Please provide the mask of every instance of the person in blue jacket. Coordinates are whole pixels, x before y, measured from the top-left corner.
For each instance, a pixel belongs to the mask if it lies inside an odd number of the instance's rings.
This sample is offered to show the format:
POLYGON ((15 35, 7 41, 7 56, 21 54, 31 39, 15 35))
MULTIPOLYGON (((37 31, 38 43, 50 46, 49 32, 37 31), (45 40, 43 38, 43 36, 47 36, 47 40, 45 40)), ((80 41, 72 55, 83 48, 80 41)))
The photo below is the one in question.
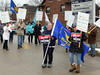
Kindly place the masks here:
POLYGON ((31 25, 31 22, 29 22, 26 28, 28 36, 28 40, 30 44, 30 36, 31 38, 31 44, 33 41, 33 25, 31 25))
POLYGON ((44 36, 45 35, 50 35, 50 40, 51 38, 49 45, 49 47, 48 44, 49 43, 43 43, 43 49, 44 57, 46 52, 47 47, 48 45, 48 50, 46 57, 43 64, 42 63, 42 68, 46 68, 47 64, 47 54, 49 58, 48 61, 49 59, 48 64, 48 68, 51 68, 52 66, 53 57, 53 53, 55 46, 56 38, 52 36, 51 37, 52 28, 52 24, 50 23, 48 23, 47 28, 48 29, 44 31, 42 35, 44 36))

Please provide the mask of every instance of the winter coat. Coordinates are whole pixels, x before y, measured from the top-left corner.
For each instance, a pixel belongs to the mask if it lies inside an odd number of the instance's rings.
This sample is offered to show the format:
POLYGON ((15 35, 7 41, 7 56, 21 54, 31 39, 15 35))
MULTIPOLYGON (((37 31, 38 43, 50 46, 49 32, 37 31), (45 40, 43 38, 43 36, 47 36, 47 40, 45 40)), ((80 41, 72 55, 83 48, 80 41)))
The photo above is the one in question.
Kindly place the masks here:
POLYGON ((43 28, 45 31, 47 29, 47 25, 46 24, 43 28))
POLYGON ((26 29, 28 34, 30 33, 33 34, 33 26, 31 25, 27 25, 26 29))
POLYGON ((4 25, 1 24, 0 27, 0 35, 4 34, 3 33, 3 29, 4 25))
MULTIPOLYGON (((88 43, 91 44, 95 44, 96 42, 97 29, 95 27, 94 31, 93 29, 89 35, 88 33, 88 43)), ((91 30, 91 29, 90 28, 90 30, 91 30)))
MULTIPOLYGON (((74 50, 74 53, 83 53, 84 52, 83 47, 83 41, 86 41, 87 39, 87 37, 83 31, 81 37, 80 47, 79 48, 79 43, 77 42, 73 42, 73 37, 70 36, 69 41, 71 41, 71 43, 70 47, 69 52, 73 52, 74 50)), ((72 31, 71 30, 71 34, 72 32, 77 33, 81 33, 80 32, 78 29, 76 32, 74 30, 72 31)))
POLYGON ((23 21, 21 25, 18 21, 15 26, 15 28, 17 31, 17 35, 24 35, 24 31, 26 28, 25 23, 24 25, 23 21), (20 28, 19 29, 19 27, 20 27, 20 28))
POLYGON ((37 36, 41 35, 41 30, 40 32, 41 28, 41 27, 40 23, 38 27, 37 23, 34 28, 34 35, 37 36))
POLYGON ((3 36, 3 40, 9 40, 9 33, 13 31, 9 28, 11 27, 4 26, 3 29, 4 31, 3 36), (10 32, 7 31, 10 30, 10 32))
MULTIPOLYGON (((56 39, 57 38, 53 37, 55 39, 51 39, 49 46, 55 46, 56 39)), ((48 35, 52 36, 51 35, 52 30, 45 30, 43 33, 43 34, 48 35)))

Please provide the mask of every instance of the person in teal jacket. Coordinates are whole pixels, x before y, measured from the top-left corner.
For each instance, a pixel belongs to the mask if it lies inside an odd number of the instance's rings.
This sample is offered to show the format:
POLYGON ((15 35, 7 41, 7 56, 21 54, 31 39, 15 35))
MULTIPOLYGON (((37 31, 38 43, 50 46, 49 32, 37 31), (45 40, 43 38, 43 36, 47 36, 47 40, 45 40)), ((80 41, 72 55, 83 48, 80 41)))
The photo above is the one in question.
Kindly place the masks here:
POLYGON ((28 40, 30 44, 30 36, 31 38, 31 44, 33 41, 33 27, 35 26, 31 25, 31 22, 29 22, 26 28, 28 36, 28 40))

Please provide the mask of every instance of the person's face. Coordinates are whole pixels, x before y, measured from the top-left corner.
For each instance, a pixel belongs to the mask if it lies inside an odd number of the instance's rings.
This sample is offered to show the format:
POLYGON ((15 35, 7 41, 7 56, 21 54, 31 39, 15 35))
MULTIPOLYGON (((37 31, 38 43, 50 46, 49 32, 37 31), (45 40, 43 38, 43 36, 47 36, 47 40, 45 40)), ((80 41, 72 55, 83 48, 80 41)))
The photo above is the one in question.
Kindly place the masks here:
POLYGON ((38 22, 35 23, 38 24, 38 22))
POLYGON ((50 24, 47 25, 47 30, 51 30, 52 29, 52 25, 50 24))
POLYGON ((93 28, 93 26, 94 25, 90 24, 90 28, 93 28))
POLYGON ((0 23, 1 25, 1 20, 0 23))
POLYGON ((69 27, 67 24, 66 26, 67 30, 69 27))
POLYGON ((11 21, 10 24, 13 24, 11 21))
POLYGON ((22 19, 19 19, 20 24, 22 21, 22 19))
POLYGON ((5 25, 8 27, 9 25, 9 23, 5 25))
POLYGON ((78 30, 76 28, 76 26, 73 26, 74 31, 78 30))

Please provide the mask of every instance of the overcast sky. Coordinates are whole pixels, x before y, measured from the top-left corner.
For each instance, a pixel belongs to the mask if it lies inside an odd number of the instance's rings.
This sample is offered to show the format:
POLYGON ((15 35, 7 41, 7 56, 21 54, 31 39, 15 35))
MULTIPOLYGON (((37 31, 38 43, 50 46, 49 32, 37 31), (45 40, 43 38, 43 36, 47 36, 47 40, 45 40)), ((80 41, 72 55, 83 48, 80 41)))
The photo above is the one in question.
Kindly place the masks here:
MULTIPOLYGON (((22 6, 24 4, 28 4, 29 0, 13 0, 16 5, 18 5, 22 6)), ((100 0, 94 0, 97 2, 98 1, 100 4, 100 0)), ((9 2, 12 0, 7 0, 9 2)), ((3 0, 4 1, 6 0, 3 0)), ((1 0, 0 0, 0 1, 1 1, 1 0)))

